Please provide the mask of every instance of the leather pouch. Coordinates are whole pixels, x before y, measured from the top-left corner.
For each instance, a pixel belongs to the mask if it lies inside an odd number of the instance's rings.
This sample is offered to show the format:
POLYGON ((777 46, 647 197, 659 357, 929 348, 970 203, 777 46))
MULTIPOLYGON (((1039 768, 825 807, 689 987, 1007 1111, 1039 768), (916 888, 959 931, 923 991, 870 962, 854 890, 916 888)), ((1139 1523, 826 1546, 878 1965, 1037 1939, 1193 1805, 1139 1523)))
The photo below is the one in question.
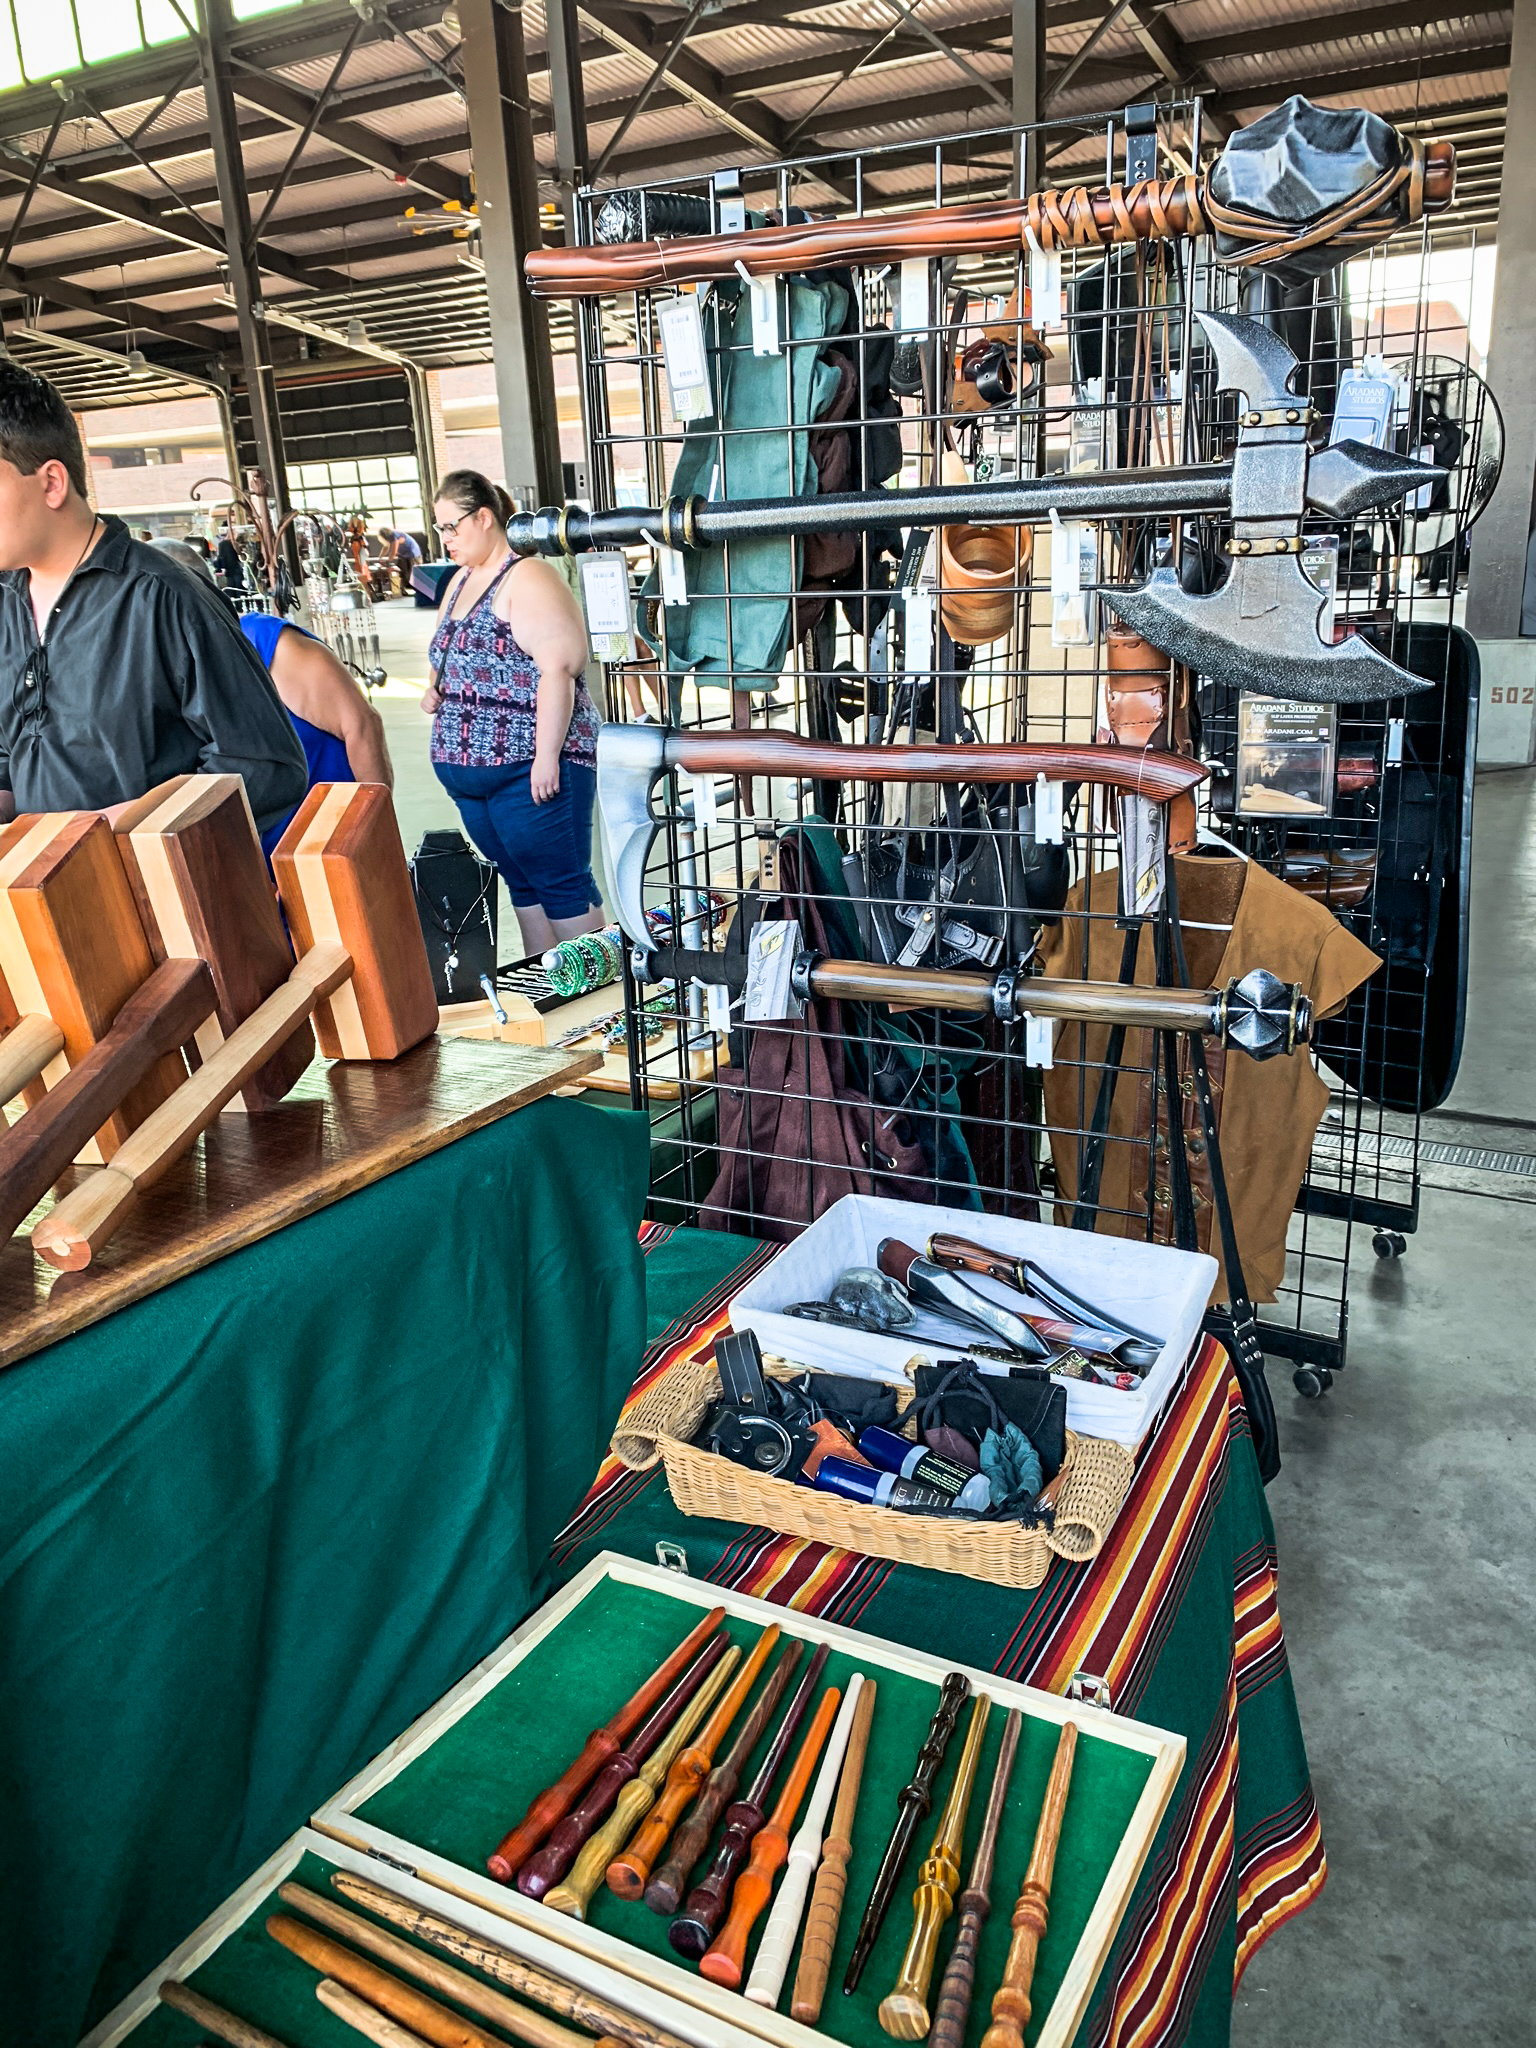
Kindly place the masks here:
POLYGON ((980 1374, 968 1365, 941 1362, 933 1366, 919 1366, 915 1373, 918 1428, 926 1435, 929 1428, 954 1428, 978 1444, 988 1428, 996 1428, 998 1415, 1022 1429, 1038 1453, 1047 1480, 1059 1470, 1065 1455, 1067 1391, 1043 1372, 1021 1367, 1006 1375, 980 1374))

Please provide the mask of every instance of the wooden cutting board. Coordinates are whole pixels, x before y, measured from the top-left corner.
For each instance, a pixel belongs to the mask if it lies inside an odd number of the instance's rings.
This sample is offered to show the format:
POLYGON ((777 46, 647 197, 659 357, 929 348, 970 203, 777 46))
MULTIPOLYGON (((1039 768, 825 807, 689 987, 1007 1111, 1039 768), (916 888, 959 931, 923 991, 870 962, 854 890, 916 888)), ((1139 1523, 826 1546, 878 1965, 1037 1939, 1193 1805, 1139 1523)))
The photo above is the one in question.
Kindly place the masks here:
POLYGON ((0 1367, 8 1366, 199 1269, 546 1095, 576 1082, 602 1063, 600 1053, 433 1038, 392 1062, 343 1062, 313 1066, 284 1101, 259 1116, 227 1111, 184 1159, 147 1192, 98 1258, 80 1273, 57 1272, 34 1255, 24 1233, 0 1247, 0 1367))

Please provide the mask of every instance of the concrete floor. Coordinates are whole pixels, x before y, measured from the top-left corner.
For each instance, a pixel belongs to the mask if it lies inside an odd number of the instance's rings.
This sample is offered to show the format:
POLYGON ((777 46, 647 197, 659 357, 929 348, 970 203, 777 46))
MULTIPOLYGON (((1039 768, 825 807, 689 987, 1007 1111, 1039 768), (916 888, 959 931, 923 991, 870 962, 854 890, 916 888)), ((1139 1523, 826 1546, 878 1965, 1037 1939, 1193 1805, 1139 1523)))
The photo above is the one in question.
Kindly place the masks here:
MULTIPOLYGON (((1536 1060, 1530 1035, 1536 971, 1536 770, 1486 772, 1477 783, 1469 1022, 1460 1078, 1446 1109, 1424 1125, 1425 1138, 1533 1156, 1528 1176, 1425 1166, 1420 1228, 1402 1261, 1377 1261, 1367 1231, 1354 1236, 1348 1366, 1321 1402, 1295 1396, 1282 1363, 1271 1365, 1285 1468, 1269 1492, 1279 1551, 1281 1607, 1331 1870, 1323 1896, 1258 1951, 1233 2011, 1233 2048, 1466 2048, 1530 2048, 1536 2041, 1536 1552, 1536 1399, 1527 1350, 1536 1228, 1536 1060)), ((427 760, 428 722, 417 709, 433 615, 396 604, 379 608, 389 685, 379 698, 395 763, 397 805, 408 850, 428 827, 457 822, 427 760)))
MULTIPOLYGON (((1536 1157, 1529 1174, 1494 1174, 1426 1164, 1420 1228, 1402 1261, 1377 1261, 1367 1234, 1355 1233, 1348 1367, 1322 1402, 1299 1400, 1272 1365, 1285 1468, 1269 1491, 1280 1561, 1280 1603, 1329 1858, 1330 1878, 1322 1897, 1257 1953, 1233 2012, 1233 2048, 1294 2048, 1313 2041, 1387 2048, 1527 2048, 1536 2038, 1536 1820, 1536 1594, 1532 1499, 1536 1489, 1536 1396, 1529 1368, 1532 1246, 1536 1238, 1536 1157)), ((1536 968, 1536 771, 1495 771, 1479 777, 1476 798, 1471 994, 1465 1056, 1454 1095, 1423 1131, 1427 1139, 1536 1156, 1536 1070, 1529 1033, 1536 968)))

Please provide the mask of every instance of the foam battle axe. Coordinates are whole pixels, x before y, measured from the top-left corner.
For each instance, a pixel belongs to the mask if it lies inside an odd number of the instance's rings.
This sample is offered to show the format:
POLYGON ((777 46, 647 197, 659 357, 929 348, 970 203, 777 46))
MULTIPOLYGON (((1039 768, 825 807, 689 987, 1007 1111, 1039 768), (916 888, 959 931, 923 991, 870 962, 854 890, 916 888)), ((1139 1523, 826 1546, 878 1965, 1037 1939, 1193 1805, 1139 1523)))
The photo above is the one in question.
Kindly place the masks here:
POLYGON ((119 1147, 110 1164, 83 1180, 32 1230, 32 1249, 65 1271, 82 1269, 109 1239, 139 1194, 187 1152, 230 1100, 313 1018, 321 1053, 330 1058, 392 1060, 420 1043, 437 1028, 438 1012, 391 796, 381 785, 340 784, 314 786, 273 853, 273 867, 299 958, 285 980, 208 1055, 196 1072, 119 1147))
POLYGON ((1312 457, 1307 438, 1314 414, 1289 388, 1299 360, 1277 335, 1251 319, 1205 311, 1196 314, 1216 357, 1218 389, 1243 394, 1231 479, 1230 572, 1215 593, 1199 596, 1184 589, 1175 567, 1158 567, 1140 587, 1099 586, 1107 605, 1152 646, 1199 672, 1243 690, 1306 702, 1365 703, 1430 688, 1357 635, 1325 644, 1317 628, 1325 597, 1301 569, 1302 522, 1309 505, 1310 472, 1325 462, 1356 459, 1348 443, 1312 457))
POLYGON ((598 800, 604 847, 619 924, 638 947, 650 945, 643 903, 643 883, 651 843, 659 822, 651 808, 651 791, 665 770, 684 770, 704 777, 726 774, 839 781, 1033 784, 1040 775, 1051 781, 1084 781, 1163 803, 1194 788, 1209 771, 1191 758, 1166 752, 1059 743, 985 744, 844 745, 771 732, 692 733, 649 726, 606 724, 600 730, 597 751, 598 800))
POLYGON ((1211 235, 1220 261, 1236 268, 1256 267, 1290 282, 1318 275, 1349 255, 1451 205, 1455 186, 1455 148, 1450 142, 1410 139, 1370 112, 1321 108, 1296 95, 1249 126, 1232 133, 1211 172, 1121 186, 1043 191, 1029 197, 884 215, 866 214, 730 233, 700 233, 666 239, 534 250, 525 260, 525 277, 534 296, 578 296, 733 278, 740 264, 753 276, 792 273, 835 265, 886 264, 922 257, 1017 254, 1031 243, 1046 249, 1211 235))

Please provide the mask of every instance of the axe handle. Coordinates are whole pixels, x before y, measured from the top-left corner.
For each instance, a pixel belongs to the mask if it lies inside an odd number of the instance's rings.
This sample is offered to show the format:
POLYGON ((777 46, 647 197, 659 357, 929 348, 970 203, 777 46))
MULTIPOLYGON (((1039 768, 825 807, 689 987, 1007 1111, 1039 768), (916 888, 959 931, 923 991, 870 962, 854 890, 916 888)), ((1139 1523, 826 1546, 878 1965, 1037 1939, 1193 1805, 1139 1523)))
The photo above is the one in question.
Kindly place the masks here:
POLYGON ((215 1009, 217 1000, 209 970, 203 961, 178 959, 164 961, 123 1004, 108 1031, 50 1092, 0 1137, 0 1243, 9 1238, 92 1137, 162 1058, 177 1051, 215 1009))
POLYGON ((285 983, 261 1004, 166 1102, 141 1124, 115 1153, 112 1162, 76 1186, 32 1231, 32 1246, 48 1263, 65 1270, 82 1270, 113 1233, 142 1186, 153 1182, 190 1148, 232 1098, 306 1017, 352 973, 352 958, 340 944, 328 941, 315 945, 300 960, 285 983))
POLYGON ((0 1040, 0 1104, 8 1102, 39 1077, 64 1047, 63 1033, 47 1014, 28 1014, 21 1017, 0 1040))
POLYGON ((843 781, 971 783, 1031 783, 1041 774, 1053 781, 1085 781, 1163 802, 1198 785, 1209 773, 1204 765, 1187 757, 1161 751, 1060 743, 1004 744, 909 744, 880 747, 808 740, 781 733, 668 734, 664 744, 663 764, 697 773, 779 775, 843 781))

